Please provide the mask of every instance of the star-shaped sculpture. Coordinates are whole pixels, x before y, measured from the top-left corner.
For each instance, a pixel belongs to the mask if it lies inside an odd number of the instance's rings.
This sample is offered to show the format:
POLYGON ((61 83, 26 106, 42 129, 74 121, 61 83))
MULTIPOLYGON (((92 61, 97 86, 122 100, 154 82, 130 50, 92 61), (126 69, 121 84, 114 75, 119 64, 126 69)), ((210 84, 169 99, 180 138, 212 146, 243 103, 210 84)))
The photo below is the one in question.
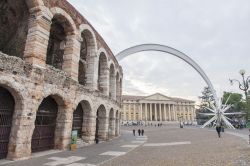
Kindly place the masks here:
POLYGON ((221 124, 222 120, 228 128, 230 128, 235 129, 233 125, 231 124, 229 120, 232 120, 226 116, 229 115, 241 115, 245 113, 239 112, 232 112, 228 113, 225 111, 227 111, 233 106, 231 105, 227 105, 229 99, 231 95, 230 95, 227 100, 225 104, 223 105, 221 100, 219 99, 220 100, 216 103, 220 104, 217 107, 213 104, 211 104, 212 108, 204 107, 208 110, 212 112, 210 113, 198 113, 207 116, 214 116, 204 124, 203 125, 201 128, 205 128, 205 127, 213 122, 215 122, 214 125, 221 124))

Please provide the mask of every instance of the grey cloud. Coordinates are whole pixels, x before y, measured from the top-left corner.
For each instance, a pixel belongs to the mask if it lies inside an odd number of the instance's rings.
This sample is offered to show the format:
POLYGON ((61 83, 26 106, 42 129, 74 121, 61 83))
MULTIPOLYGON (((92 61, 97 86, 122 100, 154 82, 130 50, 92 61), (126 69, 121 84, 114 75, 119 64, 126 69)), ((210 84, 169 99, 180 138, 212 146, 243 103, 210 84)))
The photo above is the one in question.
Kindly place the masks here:
MULTIPOLYGON (((177 49, 185 53, 195 60, 204 70, 211 79, 215 86, 217 91, 221 94, 223 90, 232 91, 239 91, 236 86, 230 86, 228 79, 230 77, 240 79, 238 69, 245 68, 250 76, 250 60, 249 55, 250 49, 249 45, 250 41, 250 2, 246 0, 237 1, 237 0, 178 0, 128 0, 124 1, 110 0, 87 0, 83 1, 75 0, 69 0, 93 25, 104 38, 115 54, 126 48, 137 44, 146 43, 158 43, 168 45, 177 49)), ((121 62, 124 69, 124 91, 137 94, 145 94, 154 90, 164 91, 168 95, 197 99, 197 98, 205 84, 199 75, 194 70, 184 63, 177 59, 169 55, 163 55, 160 53, 150 52, 148 53, 142 53, 131 56, 121 62), (143 86, 145 90, 139 89, 135 86, 143 86), (149 87, 152 87, 150 91, 149 87)))

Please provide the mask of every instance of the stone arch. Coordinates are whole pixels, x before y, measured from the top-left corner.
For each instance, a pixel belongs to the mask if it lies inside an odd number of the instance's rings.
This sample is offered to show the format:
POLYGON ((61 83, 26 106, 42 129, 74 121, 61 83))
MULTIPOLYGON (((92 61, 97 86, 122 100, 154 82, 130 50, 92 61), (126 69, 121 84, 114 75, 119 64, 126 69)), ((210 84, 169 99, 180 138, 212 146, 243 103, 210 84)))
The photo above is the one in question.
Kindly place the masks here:
POLYGON ((0 131, 1 135, 0 140, 1 151, 0 155, 0 159, 6 158, 8 153, 11 149, 11 143, 12 143, 10 139, 11 137, 11 131, 14 131, 15 129, 14 122, 15 120, 14 115, 17 111, 20 106, 20 101, 16 99, 21 97, 16 95, 17 94, 12 88, 8 87, 6 89, 6 86, 0 84, 0 131), (14 94, 15 96, 12 95, 14 94))
POLYGON ((120 94, 119 92, 120 95, 119 101, 121 104, 122 100, 122 85, 123 81, 122 83, 122 78, 120 78, 120 83, 119 85, 120 91, 119 90, 120 94))
POLYGON ((114 100, 116 99, 116 80, 115 69, 113 63, 112 63, 109 68, 109 97, 114 100))
POLYGON ((87 24, 84 24, 80 25, 80 33, 81 37, 80 56, 78 74, 78 80, 80 84, 85 85, 89 85, 89 86, 93 85, 94 78, 95 72, 95 61, 97 46, 95 34, 90 26, 86 25, 87 24))
POLYGON ((25 0, 17 0, 19 1, 11 0, 3 0, 0 3, 0 51, 8 55, 23 58, 28 31, 28 26, 30 13, 29 12, 29 8, 26 3, 25 0))
POLYGON ((120 75, 118 71, 116 74, 116 99, 118 103, 120 100, 120 75))
POLYGON ((115 113, 113 108, 111 108, 109 112, 109 123, 108 134, 108 138, 111 139, 114 137, 115 137, 115 113))
POLYGON ((82 136, 83 119, 83 108, 80 102, 77 107, 73 112, 72 130, 73 131, 77 131, 77 138, 81 138, 82 136))
POLYGON ((98 63, 99 61, 98 70, 98 87, 99 91, 103 93, 104 94, 108 95, 108 88, 109 90, 108 85, 108 62, 106 54, 103 52, 102 51, 99 55, 99 58, 98 63))
POLYGON ((91 119, 92 117, 92 112, 93 112, 91 108, 91 104, 87 100, 83 100, 78 104, 82 107, 83 111, 83 119, 82 124, 81 137, 83 141, 83 142, 87 142, 88 143, 92 141, 91 136, 92 133, 91 132, 92 123, 93 123, 91 119))
MULTIPOLYGON (((50 147, 45 148, 42 147, 38 149, 32 149, 32 152, 42 151, 50 149, 66 149, 70 141, 70 132, 66 131, 71 130, 72 124, 67 122, 73 119, 72 118, 72 110, 70 102, 66 100, 63 96, 65 96, 63 92, 56 90, 52 90, 52 92, 48 90, 44 92, 43 97, 38 103, 37 111, 35 112, 34 117, 34 124, 35 126, 32 137, 33 147, 35 143, 36 145, 36 140, 37 134, 41 133, 39 129, 40 126, 37 120, 37 119, 41 118, 38 116, 43 116, 43 114, 39 114, 43 108, 48 109, 51 113, 53 109, 58 114, 53 114, 53 121, 47 121, 52 124, 48 124, 51 133, 45 133, 47 134, 51 134, 49 135, 54 137, 50 139, 53 142, 50 142, 50 147), (52 109, 49 105, 53 105, 52 109), (52 103, 54 104, 49 104, 52 103)), ((46 127, 46 123, 42 126, 46 127)))
POLYGON ((60 108, 59 108, 62 103, 62 101, 60 97, 52 95, 45 97, 42 101, 36 113, 35 126, 32 136, 31 145, 31 150, 32 152, 36 152, 53 149, 55 148, 56 129, 57 123, 58 113, 60 108))
POLYGON ((65 13, 62 9, 55 8, 51 9, 51 10, 53 14, 52 22, 51 26, 49 39, 48 46, 47 50, 46 63, 58 69, 63 69, 63 65, 66 65, 67 61, 65 61, 67 52, 70 48, 74 47, 70 45, 69 46, 70 42, 68 42, 70 36, 76 33, 76 29, 73 21, 71 17, 66 14, 65 13))
POLYGON ((105 140, 107 139, 108 129, 108 121, 106 109, 104 105, 100 105, 97 110, 96 117, 96 126, 95 139, 98 140, 105 140))
POLYGON ((120 119, 119 115, 119 111, 117 109, 115 117, 116 120, 115 123, 115 136, 119 136, 120 125, 120 121, 119 117, 120 119))

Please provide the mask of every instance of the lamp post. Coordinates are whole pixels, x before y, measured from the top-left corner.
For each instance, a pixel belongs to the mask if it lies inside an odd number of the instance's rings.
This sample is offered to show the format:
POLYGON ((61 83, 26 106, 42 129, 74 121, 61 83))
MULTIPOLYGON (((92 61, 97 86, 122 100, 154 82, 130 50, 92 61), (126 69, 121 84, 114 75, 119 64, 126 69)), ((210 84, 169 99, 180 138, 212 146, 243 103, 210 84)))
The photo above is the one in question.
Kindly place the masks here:
POLYGON ((246 73, 244 69, 241 69, 239 72, 239 73, 242 77, 242 82, 238 81, 240 80, 234 79, 229 79, 229 80, 232 86, 233 84, 233 82, 237 82, 240 90, 244 91, 246 103, 247 105, 247 110, 245 111, 247 112, 246 116, 247 114, 246 119, 248 123, 249 121, 248 117, 249 118, 248 102, 248 94, 247 94, 249 87, 250 76, 246 77, 245 78, 245 73, 246 73))

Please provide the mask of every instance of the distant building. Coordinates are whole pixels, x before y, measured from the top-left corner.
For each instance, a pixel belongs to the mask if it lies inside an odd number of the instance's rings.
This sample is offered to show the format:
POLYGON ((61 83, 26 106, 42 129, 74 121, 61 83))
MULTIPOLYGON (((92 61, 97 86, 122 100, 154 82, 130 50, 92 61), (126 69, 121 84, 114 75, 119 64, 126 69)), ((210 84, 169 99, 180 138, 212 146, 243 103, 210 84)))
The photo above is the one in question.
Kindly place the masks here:
POLYGON ((190 123, 194 122, 196 118, 195 109, 195 103, 194 101, 178 98, 169 97, 159 93, 158 93, 148 96, 133 96, 123 95, 122 98, 122 121, 126 122, 127 121, 178 121, 182 120, 184 122, 190 123))

